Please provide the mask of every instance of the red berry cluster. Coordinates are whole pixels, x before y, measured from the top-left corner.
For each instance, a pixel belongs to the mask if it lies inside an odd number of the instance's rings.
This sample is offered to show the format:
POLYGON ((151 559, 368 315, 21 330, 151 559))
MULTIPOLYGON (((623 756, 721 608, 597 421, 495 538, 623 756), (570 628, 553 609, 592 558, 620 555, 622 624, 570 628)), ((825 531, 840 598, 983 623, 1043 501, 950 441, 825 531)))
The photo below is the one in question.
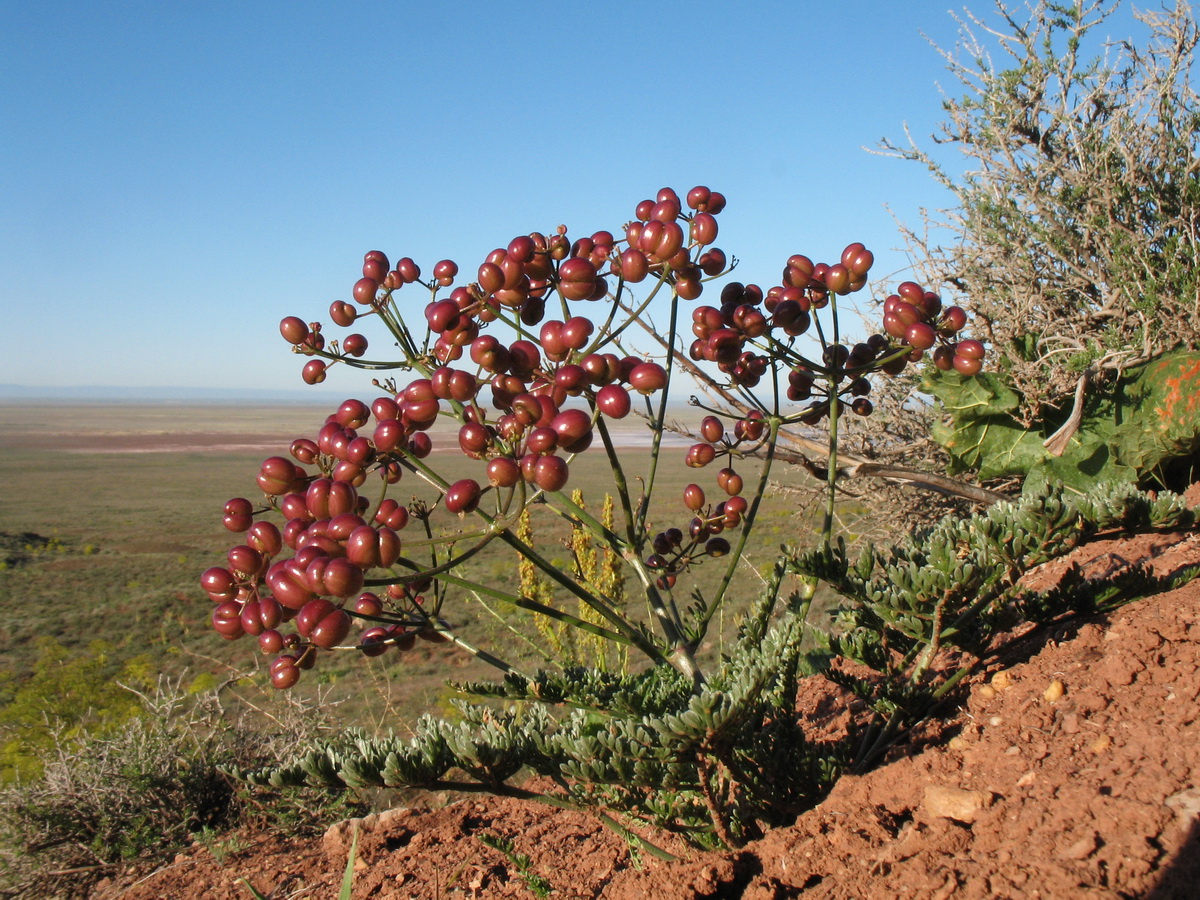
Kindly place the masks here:
POLYGON ((672 527, 654 535, 651 542, 652 553, 645 561, 649 569, 658 573, 658 588, 673 589, 680 574, 705 557, 719 558, 728 554, 731 548, 729 541, 720 535, 723 531, 740 527, 744 521, 750 505, 743 495, 744 479, 733 467, 733 458, 754 452, 766 438, 766 421, 761 412, 754 411, 735 422, 732 435, 727 434, 720 419, 714 415, 705 416, 699 431, 704 440, 691 446, 686 453, 685 464, 691 468, 705 468, 721 457, 727 458, 727 464, 717 472, 716 485, 724 499, 710 504, 703 488, 695 483, 686 485, 682 498, 684 507, 693 515, 686 529, 672 527))
MULTIPOLYGON (((346 399, 314 436, 293 441, 290 456, 264 459, 257 480, 266 500, 231 499, 224 510, 225 527, 246 537, 201 578, 214 603, 213 626, 227 638, 255 635, 264 652, 278 654, 270 669, 274 685, 289 688, 320 651, 345 646, 357 618, 366 626, 351 645, 370 656, 411 645, 416 635, 444 641, 446 628, 437 618, 441 603, 423 604, 435 580, 402 555, 401 533, 412 515, 428 519, 439 505, 452 516, 505 514, 541 492, 560 492, 569 481, 571 459, 591 446, 603 419, 620 419, 632 412, 633 394, 654 395, 667 386, 665 365, 621 352, 615 299, 594 318, 572 312, 574 304, 626 297, 632 285, 651 279, 685 301, 700 297, 706 281, 729 270, 727 254, 713 246, 725 197, 700 185, 681 197, 668 187, 640 203, 622 232, 600 231, 572 240, 565 229, 519 235, 487 255, 470 283, 455 285, 460 266, 448 259, 438 262, 425 282, 415 261, 369 251, 348 299, 333 302, 328 317, 341 329, 374 315, 386 326, 404 358, 396 362, 367 360, 368 340, 357 332, 327 343, 321 324, 290 316, 280 322, 280 333, 306 361, 301 375, 308 384, 322 382, 330 364, 410 371, 408 383, 373 382, 386 392, 370 404, 346 399), (424 463, 434 446, 428 431, 440 420, 456 423, 458 450, 481 465, 478 476, 446 484, 424 463), (437 503, 407 509, 385 495, 408 469, 440 489, 437 503), (400 291, 416 284, 430 291, 421 316, 401 315, 400 291), (359 491, 373 475, 381 489, 374 505, 359 491), (372 569, 385 592, 363 592, 372 569), (485 332, 493 322, 509 326, 507 338, 485 332), (259 517, 273 510, 283 517, 282 529, 259 517), (561 316, 547 319, 548 302, 561 316)), ((831 266, 797 254, 788 260, 779 284, 765 291, 753 284, 725 284, 718 306, 696 306, 692 316, 692 360, 711 363, 747 393, 776 371, 787 372, 786 398, 810 405, 781 419, 815 424, 844 398, 863 416, 871 412, 869 373, 898 371, 933 347, 933 364, 971 375, 980 369, 984 348, 976 341, 951 342, 967 318, 915 284, 905 282, 884 305, 884 332, 851 347, 824 341, 820 361, 808 360, 796 345, 833 297, 862 289, 874 257, 856 242, 831 266)), ((715 483, 724 499, 712 505, 700 485, 689 484, 682 499, 692 521, 645 538, 645 565, 667 590, 692 563, 731 552, 723 530, 742 526, 749 508, 734 462, 767 438, 767 417, 757 410, 735 421, 729 435, 718 417, 707 416, 684 462, 698 469, 726 457, 715 483)))
MULTIPOLYGON (((358 637, 358 647, 373 656, 390 646, 409 647, 417 634, 433 638, 437 626, 421 608, 421 592, 429 586, 419 580, 389 587, 384 600, 363 590, 366 573, 377 568, 389 569, 399 561, 402 544, 398 533, 409 523, 409 511, 392 499, 382 499, 368 521, 369 500, 357 492, 372 468, 388 484, 399 480, 402 469, 354 429, 365 424, 373 412, 358 400, 348 400, 324 423, 315 440, 299 439, 291 444, 291 458, 276 456, 263 460, 256 480, 266 499, 260 507, 245 498, 233 498, 223 508, 226 529, 245 535, 245 542, 228 550, 225 566, 212 566, 201 575, 201 586, 216 604, 211 617, 215 631, 232 640, 247 634, 257 637, 262 652, 279 654, 271 665, 271 680, 278 688, 290 687, 315 660, 317 650, 343 646, 353 627, 353 618, 389 617, 389 627, 371 626, 358 637), (286 520, 283 529, 255 516, 275 510, 286 520), (280 628, 293 621, 294 632, 286 634, 280 628), (318 466, 312 475, 300 464, 318 466)), ((405 449, 416 457, 429 453, 428 435, 418 434, 405 449)), ((376 414, 390 412, 390 397, 376 400, 376 414)))
POLYGON ((943 307, 940 297, 912 282, 904 282, 898 287, 897 292, 886 299, 883 306, 884 316, 883 322, 885 334, 912 348, 914 352, 906 359, 917 360, 924 351, 933 350, 932 361, 937 368, 943 371, 955 370, 964 375, 974 375, 981 371, 985 348, 978 340, 953 341, 957 334, 967 324, 967 314, 958 306, 943 307))

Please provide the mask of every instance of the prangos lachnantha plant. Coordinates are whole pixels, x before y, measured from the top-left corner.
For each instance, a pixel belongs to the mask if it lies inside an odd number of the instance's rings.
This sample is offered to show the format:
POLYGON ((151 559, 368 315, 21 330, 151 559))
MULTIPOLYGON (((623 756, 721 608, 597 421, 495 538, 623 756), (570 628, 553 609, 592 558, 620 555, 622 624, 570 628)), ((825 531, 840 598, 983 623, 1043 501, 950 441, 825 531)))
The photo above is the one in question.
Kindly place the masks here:
POLYGON ((858 344, 843 343, 838 298, 864 287, 874 257, 861 243, 850 244, 832 266, 794 254, 773 288, 728 281, 713 306, 696 302, 733 267, 714 245, 724 196, 697 186, 683 200, 670 188, 637 205, 634 219, 617 232, 600 231, 572 240, 565 229, 520 235, 488 255, 471 283, 455 285, 460 267, 443 259, 425 282, 415 262, 369 252, 350 301, 333 302, 328 315, 341 328, 375 318, 398 350, 397 359, 370 358, 368 339, 358 332, 328 343, 322 326, 290 315, 281 322, 281 335, 305 357, 303 380, 320 383, 333 365, 407 373, 405 382, 375 379, 375 400, 345 400, 316 433, 263 462, 257 478, 264 500, 232 499, 225 507, 225 526, 247 538, 202 577, 217 631, 232 640, 248 634, 270 655, 272 683, 286 689, 329 651, 374 655, 405 650, 419 637, 449 643, 495 666, 506 676, 500 687, 471 686, 471 691, 584 708, 589 717, 556 731, 546 711, 472 712, 465 727, 428 724, 414 760, 390 750, 384 782, 441 784, 448 760, 493 790, 526 764, 559 780, 565 797, 614 804, 660 822, 707 823, 727 840, 739 840, 753 821, 785 817, 820 779, 786 708, 801 664, 799 643, 815 580, 785 588, 780 567, 729 656, 709 665, 697 653, 726 598, 761 508, 782 429, 827 424, 830 465, 821 549, 831 554, 840 418, 871 413, 871 380, 929 356, 932 365, 970 376, 982 369, 983 345, 960 337, 967 315, 910 281, 884 302, 883 330, 858 344), (667 523, 651 521, 651 503, 674 452, 665 438, 669 391, 681 362, 674 352, 653 359, 630 352, 628 328, 659 301, 666 309, 665 347, 683 348, 690 318, 690 361, 713 372, 748 408, 736 415, 706 406, 683 465, 717 472, 711 482, 688 484, 667 523), (474 646, 450 624, 455 604, 472 595, 544 618, 630 653, 632 675, 572 668, 526 674, 491 650, 474 646), (519 522, 534 507, 559 516, 623 566, 624 583, 644 600, 644 614, 576 566, 556 565, 523 536, 519 522), (506 545, 572 606, 472 575, 469 564, 489 545, 506 545), (573 469, 590 456, 611 473, 612 515, 599 518, 568 490, 573 469), (614 428, 636 405, 650 424, 650 446, 636 467, 614 428), (434 450, 435 437, 477 464, 472 477, 451 477, 434 450), (753 470, 741 462, 753 454, 762 460, 753 470), (785 616, 766 627, 780 605, 785 616))

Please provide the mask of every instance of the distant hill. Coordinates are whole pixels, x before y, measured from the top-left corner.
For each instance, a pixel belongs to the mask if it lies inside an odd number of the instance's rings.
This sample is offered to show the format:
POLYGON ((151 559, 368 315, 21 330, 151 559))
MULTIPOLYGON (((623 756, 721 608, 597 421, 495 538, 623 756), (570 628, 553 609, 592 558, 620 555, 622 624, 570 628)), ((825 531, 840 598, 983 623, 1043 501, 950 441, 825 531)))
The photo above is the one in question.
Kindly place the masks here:
POLYGON ((345 392, 328 389, 296 390, 275 390, 223 388, 159 387, 138 387, 97 385, 65 387, 0 384, 0 402, 109 403, 156 403, 161 402, 235 404, 275 404, 321 405, 345 396, 345 392))
MULTIPOLYGON (((0 403, 110 404, 171 403, 233 405, 231 404, 323 406, 352 396, 369 401, 371 397, 378 396, 377 389, 369 388, 357 391, 315 386, 309 389, 275 390, 223 388, 106 386, 98 385, 71 387, 31 386, 0 383, 0 403)), ((672 401, 668 407, 668 416, 674 418, 690 418, 699 414, 686 403, 672 401)))

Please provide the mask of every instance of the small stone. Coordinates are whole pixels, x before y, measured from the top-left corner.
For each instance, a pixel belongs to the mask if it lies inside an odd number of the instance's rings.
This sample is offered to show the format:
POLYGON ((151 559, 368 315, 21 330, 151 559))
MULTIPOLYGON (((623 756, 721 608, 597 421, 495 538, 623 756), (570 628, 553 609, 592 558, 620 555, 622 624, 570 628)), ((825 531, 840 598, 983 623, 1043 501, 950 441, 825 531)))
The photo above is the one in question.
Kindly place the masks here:
POLYGON ((995 690, 1000 691, 1004 690, 1013 684, 1008 671, 1003 670, 994 674, 991 680, 991 685, 995 690))
POLYGON ((1097 848, 1097 836, 1095 832, 1092 832, 1078 840, 1059 854, 1060 859, 1075 860, 1082 860, 1094 853, 1097 848))
POLYGON ((970 746, 970 742, 960 736, 954 736, 948 743, 948 745, 951 750, 960 751, 966 749, 970 746))
POLYGON ((990 685, 981 685, 976 690, 976 696, 980 699, 985 701, 992 699, 996 696, 996 691, 990 685))
POLYGON ((1102 734, 1089 744, 1089 750, 1093 753, 1097 754, 1102 753, 1110 748, 1112 744, 1112 740, 1110 736, 1106 734, 1102 734))
POLYGON ((1165 799, 1165 805, 1175 811, 1176 815, 1185 822, 1195 819, 1200 818, 1200 788, 1193 787, 1185 789, 1165 799))
POLYGON ((980 810, 991 805, 993 796, 990 792, 968 790, 951 786, 929 785, 925 790, 922 804, 922 808, 927 815, 937 818, 947 818, 967 824, 972 823, 980 810))
POLYGON ((993 716, 988 719, 988 724, 992 726, 1000 726, 1003 722, 1003 718, 999 716, 993 716))
POLYGON ((1037 773, 1031 770, 1020 777, 1016 783, 1016 787, 1026 787, 1034 783, 1037 777, 1037 773))
POLYGON ((1046 701, 1052 703, 1062 698, 1065 692, 1064 686, 1061 680, 1055 678, 1044 692, 1043 696, 1046 701))

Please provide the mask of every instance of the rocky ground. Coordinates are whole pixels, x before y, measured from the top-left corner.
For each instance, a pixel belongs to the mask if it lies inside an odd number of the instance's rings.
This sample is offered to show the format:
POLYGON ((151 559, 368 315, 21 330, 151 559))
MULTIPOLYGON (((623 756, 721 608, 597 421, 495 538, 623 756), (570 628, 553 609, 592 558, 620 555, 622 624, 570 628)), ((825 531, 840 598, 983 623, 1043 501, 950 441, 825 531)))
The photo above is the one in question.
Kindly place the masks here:
MULTIPOLYGON (((243 877, 269 898, 336 897, 353 828, 359 832, 354 898, 550 897, 661 898, 721 897, 770 898, 1197 897, 1200 891, 1200 579, 1178 590, 1137 601, 1108 616, 1070 621, 1056 628, 1015 636, 995 665, 974 680, 967 703, 953 718, 921 729, 871 773, 844 777, 825 801, 795 822, 736 852, 703 854, 667 844, 686 858, 673 864, 632 856, 626 843, 590 816, 518 801, 473 797, 434 810, 400 809, 332 828, 323 840, 294 841, 268 833, 244 835, 244 848, 216 856, 197 845, 154 873, 126 873, 97 885, 95 900, 179 898, 250 898, 243 877), (530 859, 527 868, 479 841, 482 834, 501 836, 530 859)), ((1160 575, 1200 561, 1200 533, 1099 540, 1079 549, 1076 559, 1098 580, 1137 560, 1147 560, 1160 575)), ((842 698, 822 679, 810 683, 806 701, 836 726, 842 698)), ((1052 582, 1054 569, 1032 575, 1052 582)))

